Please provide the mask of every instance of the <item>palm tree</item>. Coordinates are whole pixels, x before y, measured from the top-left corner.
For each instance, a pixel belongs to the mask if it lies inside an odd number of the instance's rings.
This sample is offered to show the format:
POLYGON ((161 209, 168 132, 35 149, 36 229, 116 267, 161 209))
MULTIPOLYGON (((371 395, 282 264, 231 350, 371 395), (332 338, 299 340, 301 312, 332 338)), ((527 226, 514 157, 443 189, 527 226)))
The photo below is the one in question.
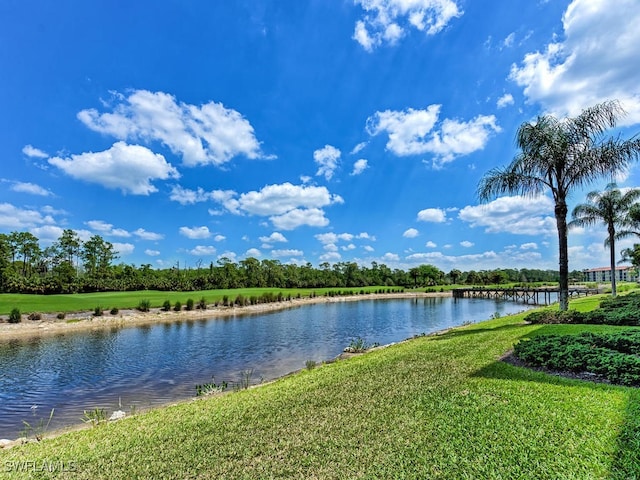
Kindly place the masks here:
POLYGON ((568 310, 568 279, 569 275, 567 229, 567 198, 573 189, 585 186, 600 178, 623 171, 631 161, 640 154, 640 139, 634 138, 624 141, 619 138, 603 138, 605 131, 613 127, 624 113, 618 101, 609 101, 588 108, 574 118, 557 119, 554 115, 539 116, 534 123, 525 122, 518 129, 516 139, 520 151, 508 166, 491 169, 481 180, 478 189, 478 195, 481 200, 486 201, 501 194, 517 194, 534 198, 547 190, 551 191, 555 205, 554 211, 556 220, 559 248, 559 310, 568 310))
MULTIPOLYGON (((612 296, 616 296, 615 259, 615 240, 621 236, 615 234, 617 228, 626 226, 630 209, 640 197, 640 189, 630 189, 623 194, 617 187, 616 183, 610 183, 603 192, 595 191, 589 193, 586 198, 588 203, 576 205, 572 213, 572 221, 568 224, 568 228, 592 226, 601 222, 607 226, 608 236, 604 244, 610 248, 610 260, 612 296)), ((617 233, 629 234, 629 232, 619 232, 617 233)))

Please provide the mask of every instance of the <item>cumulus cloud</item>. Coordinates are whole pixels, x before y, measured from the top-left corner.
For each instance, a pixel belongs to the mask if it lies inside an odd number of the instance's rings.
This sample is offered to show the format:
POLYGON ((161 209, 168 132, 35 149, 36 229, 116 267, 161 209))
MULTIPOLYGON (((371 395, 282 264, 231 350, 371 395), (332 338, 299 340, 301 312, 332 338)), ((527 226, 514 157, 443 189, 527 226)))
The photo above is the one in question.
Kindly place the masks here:
POLYGON ((408 238, 414 238, 418 236, 419 235, 419 231, 417 229, 413 228, 409 228, 403 233, 403 237, 408 238))
POLYGON ((358 175, 368 168, 368 161, 365 159, 359 159, 354 163, 352 172, 351 173, 352 176, 358 175))
POLYGON ((508 93, 502 96, 498 99, 496 104, 498 108, 503 108, 509 105, 515 104, 514 103, 514 99, 512 95, 508 93))
POLYGON ((492 135, 501 131, 493 115, 479 115, 469 121, 461 121, 453 119, 444 119, 437 126, 441 105, 431 105, 423 110, 417 110, 410 108, 403 111, 389 111, 377 112, 367 119, 366 126, 367 133, 373 137, 381 133, 386 133, 389 137, 385 148, 398 156, 408 156, 428 153, 434 156, 434 166, 439 167, 459 157, 483 149, 492 135))
POLYGON ((212 235, 207 226, 194 227, 192 228, 182 226, 179 230, 180 234, 190 239, 203 239, 208 238, 212 235))
POLYGON ((269 217, 274 227, 281 230, 292 230, 303 225, 319 227, 328 225, 329 221, 325 216, 323 208, 338 203, 344 202, 340 196, 332 194, 324 187, 308 185, 293 185, 287 182, 283 184, 267 185, 259 191, 252 191, 238 195, 235 191, 212 191, 210 198, 219 203, 229 212, 240 215, 245 214, 269 217))
POLYGON ((263 156, 252 126, 238 111, 226 108, 222 103, 210 102, 199 106, 178 102, 174 96, 163 92, 152 92, 144 90, 135 90, 128 97, 115 92, 112 101, 112 112, 100 113, 95 109, 82 110, 77 115, 79 120, 92 130, 113 136, 120 140, 134 140, 140 142, 160 142, 182 158, 184 165, 188 166, 209 165, 222 165, 238 155, 242 155, 250 159, 255 159, 263 156))
POLYGON ((173 201, 180 203, 182 205, 189 205, 207 201, 212 199, 212 193, 206 191, 200 187, 195 190, 188 189, 178 185, 173 185, 169 198, 173 201))
POLYGON ((459 211, 458 218, 468 223, 473 227, 483 227, 486 233, 503 233, 550 236, 557 234, 553 202, 548 196, 540 196, 533 199, 520 196, 504 196, 484 205, 474 206, 466 206, 459 211))
POLYGON ((437 223, 441 223, 446 221, 446 213, 444 210, 436 208, 428 208, 420 211, 417 216, 417 220, 419 221, 437 223))
POLYGON ((314 151, 313 157, 315 162, 319 167, 316 173, 317 176, 324 176, 327 181, 331 179, 338 165, 341 154, 340 150, 330 145, 326 145, 321 149, 314 151))
POLYGON ((304 255, 303 251, 295 249, 280 249, 276 250, 272 250, 271 253, 272 256, 277 258, 288 257, 300 257, 304 255))
POLYGON ((125 237, 129 237, 132 235, 127 231, 123 229, 114 228, 112 224, 99 220, 91 220, 84 223, 92 230, 99 232, 103 235, 125 237))
POLYGON ((145 147, 137 145, 129 145, 123 142, 116 142, 110 149, 100 152, 90 152, 74 155, 69 158, 52 157, 48 160, 49 164, 56 166, 68 175, 76 179, 98 184, 110 189, 120 189, 124 194, 147 195, 158 190, 151 182, 155 180, 163 180, 180 177, 178 171, 166 161, 162 155, 154 153, 145 147))
POLYGON ((40 196, 51 196, 52 192, 36 184, 28 182, 13 182, 10 188, 13 192, 25 193, 40 196))
POLYGON ((40 212, 34 209, 25 209, 17 207, 9 203, 0 203, 0 228, 11 230, 23 230, 44 225, 52 225, 56 223, 54 219, 51 215, 44 215, 40 212))
POLYGON ((256 258, 262 256, 262 252, 259 249, 255 248, 251 248, 247 250, 244 255, 247 258, 256 258))
POLYGON ((139 228, 133 232, 133 234, 144 240, 156 241, 164 239, 164 235, 159 233, 149 232, 144 229, 140 228, 139 228))
POLYGON ((111 245, 113 245, 113 249, 115 253, 121 256, 124 256, 129 255, 134 252, 135 248, 136 247, 132 244, 128 243, 121 243, 115 242, 111 245))
POLYGON ((154 257, 157 256, 159 256, 161 252, 157 250, 146 249, 144 252, 146 255, 154 257))
POLYGON ((188 250, 188 254, 195 256, 211 256, 215 254, 217 249, 213 246, 198 245, 192 249, 188 250))
POLYGON ((22 150, 23 154, 24 154, 29 157, 34 158, 48 158, 49 156, 47 153, 39 149, 34 147, 31 145, 25 145, 22 150))
POLYGON ((425 243, 425 247, 430 248, 436 248, 437 246, 437 244, 432 241, 428 241, 425 243))
POLYGON ((640 85, 637 74, 637 67, 640 63, 640 51, 637 47, 640 43, 640 11, 636 0, 621 0, 614 2, 603 0, 573 0, 564 12, 562 20, 564 33, 557 42, 554 38, 543 50, 526 54, 520 64, 512 66, 510 79, 522 88, 529 103, 540 103, 545 110, 560 116, 575 116, 584 108, 606 100, 619 99, 629 114, 622 122, 628 125, 640 122, 640 85))
POLYGON ((281 232, 274 232, 269 236, 262 236, 258 238, 262 242, 270 244, 275 243, 285 243, 288 241, 285 236, 280 233, 281 232))
POLYGON ((469 248, 475 245, 473 244, 475 243, 468 241, 462 241, 461 240, 460 245, 465 248, 469 248))
POLYGON ((352 38, 358 42, 365 50, 370 51, 383 44, 396 44, 406 33, 407 29, 413 28, 430 35, 434 35, 441 31, 452 19, 461 16, 463 13, 454 0, 355 0, 355 3, 360 5, 366 14, 356 22, 355 30, 352 38))

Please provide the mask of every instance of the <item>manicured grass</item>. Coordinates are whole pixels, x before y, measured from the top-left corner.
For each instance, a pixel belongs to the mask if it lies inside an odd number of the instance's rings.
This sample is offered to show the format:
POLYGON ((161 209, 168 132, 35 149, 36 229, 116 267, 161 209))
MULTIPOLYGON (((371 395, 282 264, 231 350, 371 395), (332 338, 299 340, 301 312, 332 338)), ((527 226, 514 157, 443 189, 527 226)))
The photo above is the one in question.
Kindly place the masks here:
POLYGON ((14 308, 18 308, 22 313, 39 312, 45 313, 58 312, 91 311, 98 305, 107 308, 117 307, 119 309, 136 308, 142 300, 149 300, 152 307, 161 307, 164 301, 168 300, 173 304, 178 300, 184 305, 189 298, 196 302, 203 298, 209 303, 221 302, 226 294, 232 302, 239 294, 245 297, 258 296, 267 293, 290 295, 294 298, 299 294, 303 297, 307 297, 314 293, 319 296, 329 291, 350 291, 357 294, 361 291, 372 293, 380 289, 397 289, 401 287, 355 287, 351 288, 333 287, 335 288, 300 289, 256 288, 179 292, 157 291, 150 290, 127 292, 106 292, 78 294, 44 295, 18 294, 0 294, 0 315, 6 315, 14 308))
MULTIPOLYGON (((293 375, 261 387, 190 402, 141 414, 127 419, 0 452, 1 475, 20 479, 26 475, 7 471, 26 461, 39 466, 44 461, 73 466, 75 471, 58 474, 70 478, 337 478, 547 479, 640 478, 640 393, 635 389, 560 378, 502 363, 498 359, 523 337, 549 333, 620 331, 622 327, 564 325, 522 325, 523 314, 468 326, 437 336, 423 337, 293 375)), ((51 472, 31 472, 31 478, 52 478, 51 472)), ((576 307, 591 298, 574 301, 576 307)))

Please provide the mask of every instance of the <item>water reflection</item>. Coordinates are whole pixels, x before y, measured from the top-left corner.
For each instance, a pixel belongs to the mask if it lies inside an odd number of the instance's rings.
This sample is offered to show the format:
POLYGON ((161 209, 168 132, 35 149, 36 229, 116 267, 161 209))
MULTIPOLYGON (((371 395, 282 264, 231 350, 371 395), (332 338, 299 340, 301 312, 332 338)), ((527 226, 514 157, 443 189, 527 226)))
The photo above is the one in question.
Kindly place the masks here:
POLYGON ((318 304, 265 314, 210 320, 185 320, 170 324, 63 334, 48 338, 0 342, 0 438, 14 438, 20 435, 24 419, 33 425, 40 418, 48 418, 51 409, 56 409, 51 428, 79 423, 84 410, 103 408, 109 413, 120 408, 129 411, 133 405, 137 408, 157 405, 194 396, 196 384, 207 382, 214 376, 217 382, 226 381, 231 385, 242 381, 242 371, 253 370, 252 381, 268 380, 304 367, 307 360, 321 361, 334 358, 354 339, 361 337, 368 343, 386 344, 468 322, 473 322, 520 311, 528 307, 510 302, 472 299, 439 298, 371 300, 318 304))

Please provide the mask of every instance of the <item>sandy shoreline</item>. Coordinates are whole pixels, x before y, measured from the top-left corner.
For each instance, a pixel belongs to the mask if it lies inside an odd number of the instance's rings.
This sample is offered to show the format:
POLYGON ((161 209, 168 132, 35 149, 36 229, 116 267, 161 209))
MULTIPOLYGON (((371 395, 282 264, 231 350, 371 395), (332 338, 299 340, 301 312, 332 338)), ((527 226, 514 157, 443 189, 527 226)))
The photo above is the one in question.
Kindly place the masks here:
POLYGON ((22 322, 16 324, 0 323, 0 342, 12 340, 25 340, 30 338, 76 332, 171 323, 188 320, 209 319, 258 314, 272 312, 314 304, 383 299, 407 299, 451 296, 450 292, 423 293, 418 292, 405 293, 373 294, 333 297, 321 297, 294 299, 277 302, 239 307, 216 307, 212 306, 205 310, 196 310, 176 312, 171 311, 165 312, 156 307, 149 312, 142 312, 135 310, 123 310, 114 315, 105 312, 103 316, 97 317, 93 316, 93 312, 68 313, 63 320, 56 319, 56 313, 48 314, 43 314, 41 320, 32 321, 23 316, 22 322))

